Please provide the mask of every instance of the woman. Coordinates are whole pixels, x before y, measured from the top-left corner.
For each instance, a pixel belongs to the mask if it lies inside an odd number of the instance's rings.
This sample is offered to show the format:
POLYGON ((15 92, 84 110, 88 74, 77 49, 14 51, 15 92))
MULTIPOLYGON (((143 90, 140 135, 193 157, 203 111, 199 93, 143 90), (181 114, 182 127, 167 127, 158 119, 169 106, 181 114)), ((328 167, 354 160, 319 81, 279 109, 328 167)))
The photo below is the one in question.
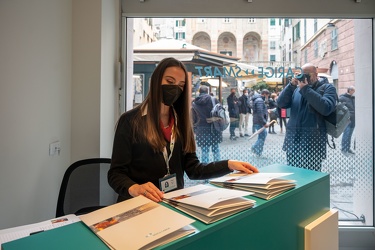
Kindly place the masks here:
POLYGON ((166 192, 176 188, 184 188, 184 172, 192 179, 205 179, 220 176, 236 170, 248 173, 258 172, 257 168, 246 162, 235 161, 231 160, 213 162, 205 164, 199 162, 195 152, 196 148, 190 117, 190 86, 186 69, 181 62, 173 58, 166 58, 159 63, 151 77, 149 93, 141 105, 123 114, 119 119, 114 140, 111 168, 108 173, 108 180, 110 185, 119 195, 118 202, 141 195, 157 202, 162 201, 164 191, 166 192))

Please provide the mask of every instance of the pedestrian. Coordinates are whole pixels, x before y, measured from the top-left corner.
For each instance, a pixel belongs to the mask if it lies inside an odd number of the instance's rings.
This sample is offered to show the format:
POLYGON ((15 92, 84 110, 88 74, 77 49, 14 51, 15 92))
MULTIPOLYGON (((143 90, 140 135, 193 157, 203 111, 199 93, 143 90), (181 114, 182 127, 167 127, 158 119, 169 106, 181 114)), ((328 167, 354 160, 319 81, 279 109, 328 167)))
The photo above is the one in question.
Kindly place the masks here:
MULTIPOLYGON (((277 95, 276 93, 272 93, 269 99, 268 106, 268 112, 269 120, 270 122, 274 120, 277 122, 278 117, 277 110, 277 106, 276 99, 277 95)), ((274 127, 275 126, 273 122, 269 127, 268 133, 271 134, 276 134, 274 127)))
MULTIPOLYGON (((286 130, 286 124, 287 124, 286 120, 287 116, 287 110, 283 108, 283 109, 277 106, 277 110, 279 119, 280 131, 280 133, 284 133, 284 126, 285 128, 286 130)), ((277 99, 276 102, 277 104, 277 99)))
POLYGON ((231 88, 231 92, 227 99, 228 108, 230 120, 230 139, 232 140, 236 140, 236 138, 238 138, 235 134, 235 130, 238 126, 239 128, 239 108, 240 104, 238 99, 236 95, 236 88, 231 88))
POLYGON ((336 99, 336 89, 333 85, 321 83, 318 79, 316 67, 309 63, 302 66, 302 74, 298 75, 299 78, 295 77, 290 81, 280 94, 277 103, 280 108, 290 108, 291 110, 284 141, 283 150, 286 151, 287 160, 287 164, 291 166, 321 171, 321 163, 326 157, 326 149, 327 133, 323 116, 327 116, 335 110, 336 99))
MULTIPOLYGON (((253 119, 253 127, 255 130, 259 130, 263 128, 263 127, 267 128, 269 125, 267 124, 268 114, 268 110, 266 105, 265 102, 266 98, 268 100, 270 93, 267 89, 265 89, 261 91, 261 95, 257 94, 254 94, 252 98, 253 102, 253 113, 252 111, 253 119)), ((267 131, 265 128, 263 131, 259 133, 257 141, 252 145, 251 150, 256 156, 261 156, 263 151, 265 140, 267 136, 267 131)))
POLYGON ((186 69, 183 63, 173 58, 166 58, 159 62, 150 79, 150 89, 144 101, 133 109, 126 112, 119 118, 116 129, 113 146, 110 170, 108 172, 108 181, 110 185, 119 195, 118 202, 141 195, 159 203, 163 197, 163 193, 175 189, 180 189, 184 187, 184 173, 191 179, 199 179, 203 180, 224 175, 234 170, 238 170, 248 173, 259 172, 254 166, 246 162, 231 160, 225 160, 208 163, 202 163, 197 159, 195 141, 191 122, 190 103, 192 86, 186 69), (166 181, 170 182, 168 188, 160 184, 166 181))
POLYGON ((201 148, 202 153, 201 162, 205 163, 209 162, 209 155, 210 147, 212 152, 214 161, 220 161, 220 152, 219 145, 222 141, 222 132, 215 129, 212 123, 207 121, 211 116, 210 114, 213 107, 213 103, 220 103, 217 99, 208 94, 208 87, 203 85, 199 89, 199 96, 195 98, 195 99, 192 105, 192 117, 193 121, 194 131, 196 135, 196 140, 197 146, 201 148))
POLYGON ((240 102, 239 109, 240 116, 239 125, 239 131, 240 137, 244 137, 244 136, 248 137, 249 136, 248 131, 248 126, 249 118, 251 113, 250 100, 249 94, 247 89, 246 88, 243 90, 243 94, 240 98, 239 96, 239 104, 240 102))
POLYGON ((351 154, 355 155, 355 153, 351 148, 351 140, 355 125, 355 97, 354 95, 355 91, 355 87, 351 86, 347 88, 347 93, 343 94, 339 97, 339 101, 345 104, 345 105, 348 109, 350 114, 350 122, 345 129, 342 138, 341 146, 341 150, 344 155, 351 154))

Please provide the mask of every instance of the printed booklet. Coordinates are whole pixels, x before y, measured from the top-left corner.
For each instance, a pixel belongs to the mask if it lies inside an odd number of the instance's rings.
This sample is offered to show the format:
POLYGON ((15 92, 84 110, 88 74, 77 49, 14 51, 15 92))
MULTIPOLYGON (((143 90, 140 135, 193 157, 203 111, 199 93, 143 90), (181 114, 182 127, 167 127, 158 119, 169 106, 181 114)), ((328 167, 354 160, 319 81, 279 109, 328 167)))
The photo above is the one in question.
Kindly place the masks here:
POLYGON ((252 195, 260 198, 268 200, 288 190, 293 189, 296 185, 295 180, 283 179, 279 179, 282 177, 293 174, 291 173, 258 173, 250 174, 236 173, 232 173, 218 178, 212 179, 209 181, 211 184, 230 189, 234 189, 245 190, 253 193, 252 195))
POLYGON ((162 205, 152 201, 142 196, 133 198, 80 216, 80 219, 105 243, 112 249, 151 249, 160 246, 187 235, 195 232, 195 228, 189 225, 195 221, 162 205))
POLYGON ((164 196, 164 202, 174 207, 179 210, 184 212, 197 219, 198 219, 207 224, 212 223, 254 206, 256 201, 242 197, 252 194, 251 192, 236 190, 232 190, 220 188, 209 185, 198 185, 167 193, 164 196))

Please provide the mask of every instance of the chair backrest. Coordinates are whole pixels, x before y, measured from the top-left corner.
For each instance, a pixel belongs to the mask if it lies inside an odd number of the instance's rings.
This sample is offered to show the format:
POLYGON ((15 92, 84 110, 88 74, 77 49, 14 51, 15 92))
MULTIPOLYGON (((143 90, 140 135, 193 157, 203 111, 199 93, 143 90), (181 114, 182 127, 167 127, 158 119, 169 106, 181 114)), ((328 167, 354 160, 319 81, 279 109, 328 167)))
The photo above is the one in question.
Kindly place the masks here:
POLYGON ((109 185, 107 179, 107 173, 110 167, 111 159, 107 158, 93 158, 78 161, 69 166, 64 175, 61 185, 57 202, 56 217, 63 216, 69 214, 74 214, 78 215, 90 212, 102 207, 104 207, 116 203, 117 195, 109 185))

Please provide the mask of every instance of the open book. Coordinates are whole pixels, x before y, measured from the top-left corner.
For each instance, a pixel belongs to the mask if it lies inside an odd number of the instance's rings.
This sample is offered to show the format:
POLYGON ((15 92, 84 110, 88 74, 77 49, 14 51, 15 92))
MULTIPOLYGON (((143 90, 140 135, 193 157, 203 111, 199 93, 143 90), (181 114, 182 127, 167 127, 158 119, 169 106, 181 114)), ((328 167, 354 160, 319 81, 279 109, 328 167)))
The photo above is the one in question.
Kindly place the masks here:
POLYGON ((190 224, 195 221, 162 205, 152 201, 142 196, 139 196, 134 198, 106 207, 84 215, 80 216, 81 220, 105 243, 112 249, 151 249, 195 232, 195 229, 190 224))
POLYGON ((231 189, 238 189, 253 192, 253 195, 260 198, 268 200, 286 191, 295 187, 296 185, 294 180, 284 179, 279 179, 282 177, 293 174, 291 173, 258 173, 250 174, 236 173, 232 173, 219 178, 211 179, 210 182, 211 184, 231 189))
POLYGON ((252 194, 250 192, 235 190, 229 190, 201 184, 187 188, 167 193, 164 196, 164 202, 198 219, 207 224, 212 223, 246 209, 253 207, 256 201, 242 197, 252 194))

